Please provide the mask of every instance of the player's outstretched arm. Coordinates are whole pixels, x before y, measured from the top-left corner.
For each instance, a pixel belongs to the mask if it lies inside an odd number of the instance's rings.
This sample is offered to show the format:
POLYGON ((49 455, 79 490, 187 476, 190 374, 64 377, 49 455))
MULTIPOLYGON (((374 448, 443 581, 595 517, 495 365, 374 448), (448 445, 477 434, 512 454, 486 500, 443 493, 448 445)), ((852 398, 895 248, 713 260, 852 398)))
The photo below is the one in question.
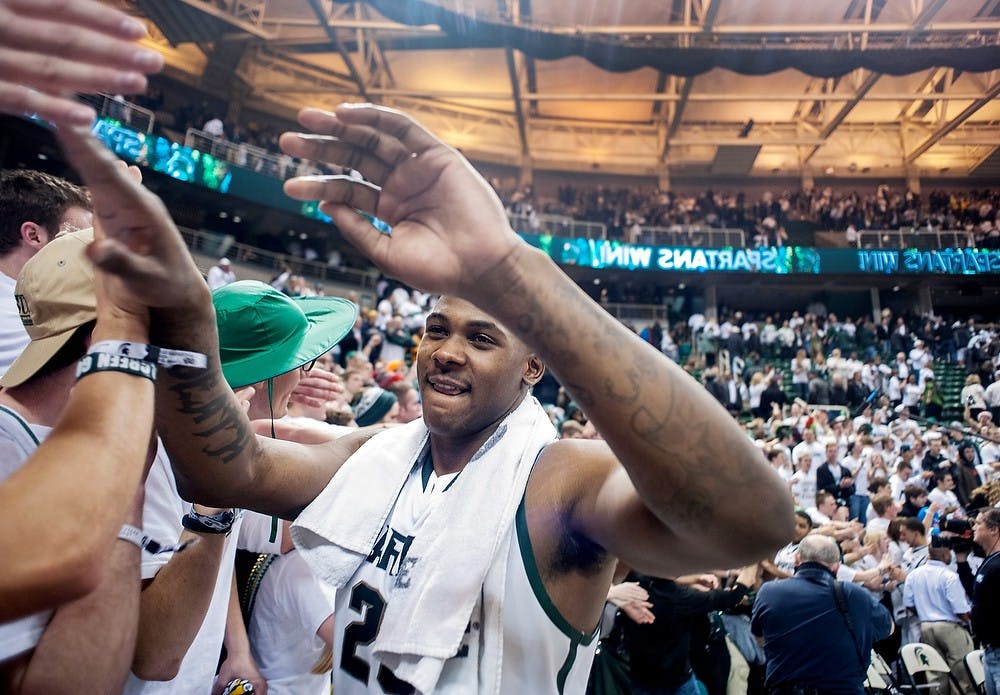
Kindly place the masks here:
POLYGON ((537 352, 595 424, 625 471, 620 477, 599 462, 581 468, 580 476, 589 476, 571 501, 575 522, 594 540, 630 561, 669 548, 681 559, 673 569, 744 564, 771 553, 790 539, 793 528, 792 504, 788 491, 727 412, 704 389, 667 358, 616 321, 581 291, 548 257, 521 241, 509 226, 503 207, 489 186, 462 156, 403 113, 372 105, 348 105, 329 113, 307 108, 299 119, 313 133, 282 135, 282 148, 291 155, 318 159, 344 167, 344 175, 292 179, 285 190, 293 198, 318 200, 348 238, 386 273, 425 291, 462 296, 492 314, 537 352), (640 541, 631 540, 622 519, 635 520, 637 503, 650 518, 640 541), (375 215, 392 226, 391 235, 376 230, 357 210, 375 215), (366 182, 347 175, 349 168, 361 172, 366 182))

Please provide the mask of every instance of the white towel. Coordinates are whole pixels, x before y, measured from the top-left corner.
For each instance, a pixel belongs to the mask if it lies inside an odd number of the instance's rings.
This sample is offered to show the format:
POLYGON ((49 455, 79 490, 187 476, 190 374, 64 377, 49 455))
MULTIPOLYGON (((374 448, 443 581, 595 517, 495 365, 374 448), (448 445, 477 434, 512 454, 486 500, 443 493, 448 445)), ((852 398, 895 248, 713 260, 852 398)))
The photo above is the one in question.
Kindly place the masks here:
MULTIPOLYGON (((407 555, 406 572, 399 575, 372 650, 395 675, 422 692, 468 692, 469 683, 447 683, 449 670, 439 683, 445 660, 456 654, 477 601, 482 597, 483 625, 483 649, 479 663, 479 692, 499 693, 502 656, 502 599, 514 518, 537 454, 557 436, 554 428, 535 398, 528 396, 504 421, 470 461, 424 523, 407 555)), ((372 549, 403 486, 427 444, 427 431, 421 419, 374 436, 351 457, 319 496, 306 508, 292 526, 292 538, 316 575, 341 589, 372 549)))

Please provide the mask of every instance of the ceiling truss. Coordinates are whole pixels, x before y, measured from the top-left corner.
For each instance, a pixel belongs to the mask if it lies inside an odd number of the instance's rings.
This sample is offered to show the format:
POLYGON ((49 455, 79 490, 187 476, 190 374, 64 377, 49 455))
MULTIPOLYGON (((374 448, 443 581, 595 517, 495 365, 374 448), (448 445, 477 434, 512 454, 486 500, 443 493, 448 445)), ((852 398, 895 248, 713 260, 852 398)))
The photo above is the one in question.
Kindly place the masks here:
MULTIPOLYGON (((485 45, 473 36, 452 36, 436 25, 409 26, 386 19, 366 3, 328 0, 162 0, 200 10, 230 27, 220 40, 250 41, 237 73, 251 88, 252 105, 265 111, 272 102, 283 115, 294 105, 362 99, 410 110, 471 156, 519 166, 592 169, 647 174, 714 160, 720 147, 759 148, 752 173, 804 175, 807 170, 825 171, 842 166, 845 173, 869 171, 901 176, 924 170, 962 175, 974 171, 1000 144, 1000 73, 965 73, 952 67, 936 67, 904 80, 861 68, 841 78, 811 78, 802 74, 734 80, 718 69, 690 78, 653 70, 607 79, 581 59, 578 70, 590 74, 571 85, 562 77, 571 61, 538 61, 508 45, 485 45), (484 67, 481 79, 472 79, 449 63, 468 59, 497 61, 484 67), (475 53, 448 51, 453 45, 474 49, 475 53), (848 171, 845 162, 859 162, 848 171)), ((837 47, 860 51, 928 45, 990 45, 1000 41, 1000 18, 956 11, 948 0, 853 0, 844 14, 803 21, 804 12, 788 23, 757 21, 739 0, 672 0, 667 3, 637 1, 634 5, 669 6, 669 16, 652 13, 650 23, 609 23, 595 10, 582 22, 565 20, 557 9, 565 0, 466 0, 476 13, 504 26, 542 28, 549 32, 696 47, 783 44, 795 47, 837 47)), ((136 0, 113 0, 136 11, 136 0)))

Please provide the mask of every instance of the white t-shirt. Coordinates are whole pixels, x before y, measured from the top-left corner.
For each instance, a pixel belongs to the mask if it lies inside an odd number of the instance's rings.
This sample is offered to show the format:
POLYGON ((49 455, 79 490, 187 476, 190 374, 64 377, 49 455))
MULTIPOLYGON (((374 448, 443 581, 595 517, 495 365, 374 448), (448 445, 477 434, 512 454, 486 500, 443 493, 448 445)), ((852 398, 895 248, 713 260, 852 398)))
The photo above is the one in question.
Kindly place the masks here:
POLYGON ((330 673, 312 674, 311 670, 323 652, 324 643, 316 634, 322 623, 334 613, 334 592, 311 574, 307 564, 295 550, 285 555, 274 556, 260 583, 252 611, 248 633, 252 654, 261 673, 267 681, 270 695, 327 695, 330 687, 330 673))
MULTIPOLYGON (((21 468, 34 449, 50 432, 51 428, 39 425, 29 425, 5 408, 0 415, 4 427, 0 431, 0 482, 4 481, 21 468), (13 435, 8 435, 12 428, 23 428, 27 428, 13 435), (23 434, 27 434, 28 438, 24 439, 23 434)), ((0 622, 0 662, 1 662, 35 648, 52 616, 53 610, 47 610, 11 621, 0 622)))
POLYGON ((0 376, 2 376, 31 340, 23 325, 14 298, 16 279, 9 278, 5 273, 0 273, 0 376))
POLYGON ((936 487, 928 492, 928 500, 940 504, 942 508, 947 509, 951 507, 959 507, 961 506, 957 497, 953 491, 949 490, 944 490, 936 487))
MULTIPOLYGON (((258 552, 279 552, 281 540, 280 524, 272 524, 271 517, 245 512, 235 523, 226 541, 211 601, 201 626, 186 654, 175 678, 169 681, 144 681, 129 672, 123 694, 128 695, 159 693, 170 695, 181 692, 187 695, 210 695, 213 684, 225 630, 236 550, 243 545, 242 541, 251 536, 256 538, 254 550, 258 552), (251 525, 254 530, 241 533, 242 525, 251 525)), ((143 517, 143 529, 146 534, 162 543, 176 543, 183 530, 181 519, 192 506, 180 498, 168 459, 161 448, 147 478, 143 517)), ((173 554, 150 555, 144 552, 141 567, 141 575, 144 580, 153 578, 169 561, 173 554)))
POLYGON ((210 290, 216 289, 230 283, 235 282, 236 278, 235 273, 230 269, 228 271, 217 265, 213 265, 208 271, 206 280, 210 290))
POLYGON ((811 368, 811 360, 808 358, 804 358, 800 361, 798 358, 791 360, 792 379, 792 383, 796 384, 800 383, 807 384, 809 380, 809 372, 811 368))
POLYGON ((815 474, 811 468, 810 471, 804 472, 797 470, 791 475, 789 482, 791 491, 799 506, 804 507, 815 505, 815 499, 817 486, 815 474))
POLYGON ((825 446, 817 441, 810 443, 803 441, 796 445, 792 450, 792 457, 791 464, 796 465, 801 454, 805 452, 810 453, 812 462, 811 470, 813 478, 815 478, 815 472, 820 465, 825 461, 825 446))

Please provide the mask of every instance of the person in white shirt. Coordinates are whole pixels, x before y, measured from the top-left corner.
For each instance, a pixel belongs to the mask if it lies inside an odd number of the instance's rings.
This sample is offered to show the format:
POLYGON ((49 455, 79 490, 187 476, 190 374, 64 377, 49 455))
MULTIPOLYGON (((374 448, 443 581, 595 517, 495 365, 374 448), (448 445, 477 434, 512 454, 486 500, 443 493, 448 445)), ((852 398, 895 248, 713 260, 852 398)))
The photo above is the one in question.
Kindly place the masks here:
POLYGON ((874 513, 874 517, 870 517, 866 525, 866 531, 870 532, 875 531, 886 532, 891 521, 896 518, 900 509, 900 505, 892 497, 891 493, 881 493, 872 497, 871 504, 874 513))
POLYGON ((896 438, 900 444, 909 444, 912 446, 919 437, 920 429, 919 424, 909 417, 910 413, 909 408, 905 406, 898 407, 898 416, 889 426, 890 431, 896 438))
POLYGON ((831 522, 838 509, 837 499, 830 493, 825 491, 818 491, 815 496, 814 500, 814 504, 806 508, 806 512, 816 526, 822 526, 831 522))
POLYGON ((805 427, 802 432, 803 440, 792 449, 792 459, 797 465, 803 452, 810 454, 813 480, 815 478, 815 472, 825 459, 825 446, 818 441, 814 430, 809 427, 805 427))
POLYGON ((962 509, 954 490, 955 485, 953 476, 950 470, 939 470, 935 472, 935 487, 928 494, 928 498, 930 502, 936 502, 941 506, 943 513, 948 513, 957 509, 962 509))
MULTIPOLYGON (((207 290, 161 206, 144 215, 156 261, 127 254, 128 289, 143 298, 153 291, 146 279, 168 277, 189 292, 185 305, 157 315, 157 336, 170 347, 208 354, 209 377, 176 368, 158 387, 157 413, 166 445, 191 497, 299 518, 295 533, 315 514, 325 524, 341 513, 355 515, 363 534, 337 595, 337 635, 335 691, 342 695, 365 692, 381 684, 468 692, 516 688, 546 681, 576 693, 585 689, 595 643, 591 638, 602 613, 616 557, 649 560, 649 573, 670 576, 707 567, 739 565, 770 554, 788 540, 794 523, 789 494, 733 419, 679 368, 592 303, 554 263, 515 235, 494 192, 457 153, 403 114, 379 106, 357 105, 331 113, 303 110, 301 120, 323 130, 343 125, 338 141, 366 162, 389 150, 408 154, 370 179, 381 189, 379 205, 368 181, 340 181, 343 191, 310 189, 313 179, 286 182, 286 191, 294 197, 321 199, 347 239, 366 249, 378 265, 399 280, 444 296, 431 314, 417 358, 423 408, 422 421, 383 430, 362 446, 363 432, 318 448, 250 436, 250 424, 222 380, 207 290), (604 441, 556 440, 546 413, 527 396, 549 362, 574 398, 587 395, 581 380, 617 384, 622 359, 644 364, 644 378, 634 408, 599 398, 586 400, 587 414, 604 441), (466 581, 458 601, 445 551, 456 556, 472 548, 459 534, 482 535, 480 525, 461 525, 439 514, 466 500, 468 519, 479 522, 484 502, 493 503, 498 543, 477 550, 483 575, 460 573, 466 581), (386 566, 365 561, 386 520, 420 533, 405 564, 393 535, 375 550, 386 566), (386 516, 324 501, 344 484, 348 501, 360 499, 355 485, 386 499, 386 516), (375 215, 392 200, 399 202, 393 236, 367 237, 373 228, 347 204, 375 215), (706 516, 679 501, 722 492, 729 494, 728 510, 706 516), (403 476, 401 489, 383 477, 374 491, 367 466, 371 454, 403 476), (596 557, 567 560, 558 549, 572 537, 602 551, 596 557), (494 462, 512 465, 519 482, 496 488, 494 462), (656 435, 635 437, 638 413, 656 414, 656 435), (357 634, 358 622, 382 618, 383 636, 357 634), (558 320, 575 325, 573 336, 535 331, 558 320), (594 346, 598 336, 619 346, 615 361, 594 346), (385 588, 412 581, 415 592, 378 593, 371 581, 385 588), (419 598, 436 591, 444 611, 435 611, 419 598), (519 658, 500 648, 506 642, 528 648, 519 658), (543 591, 555 604, 574 608, 569 615, 540 601, 543 591), (706 448, 726 452, 724 464, 704 455, 706 448), (504 577, 519 584, 507 603, 504 577), (399 455, 386 456, 388 440, 399 444, 399 455), (479 654, 458 653, 462 640, 479 654), (435 647, 455 635, 454 649, 435 647), (686 408, 682 417, 670 415, 673 406, 686 408), (413 623, 405 619, 410 609, 419 610, 413 623), (434 544, 430 555, 422 555, 423 543, 434 544), (736 472, 738 486, 723 474, 736 472), (567 526, 546 522, 565 517, 567 526)), ((290 133, 281 138, 286 151, 304 157, 310 140, 290 133)), ((89 139, 84 145, 97 165, 107 162, 107 152, 89 139)), ((299 552, 324 549, 302 542, 299 552)))
POLYGON ((796 460, 795 470, 789 479, 790 489, 799 507, 811 506, 814 502, 817 489, 815 471, 813 467, 811 454, 807 451, 800 451, 796 460))
POLYGON ((901 403, 911 411, 909 412, 919 413, 920 403, 920 398, 923 392, 923 386, 918 383, 917 375, 911 372, 901 390, 901 403))
POLYGON ((231 263, 228 258, 223 257, 214 265, 208 271, 206 280, 210 290, 214 290, 225 285, 236 281, 236 276, 231 267, 231 263))
POLYGON ((807 399, 808 395, 808 389, 809 375, 811 367, 811 360, 807 357, 805 349, 799 349, 790 364, 792 372, 792 385, 797 396, 803 399, 807 399))
MULTIPOLYGON (((892 498, 901 505, 904 500, 904 491, 910 480, 912 473, 912 464, 904 459, 900 459, 896 466, 896 471, 890 476, 889 480, 892 498)), ((903 445, 909 450, 908 445, 903 445)))
MULTIPOLYGON (((963 662, 965 656, 975 648, 967 626, 970 619, 971 605, 957 573, 949 567, 952 554, 950 549, 932 544, 928 552, 928 562, 910 572, 904 584, 903 595, 904 605, 916 615, 920 625, 921 640, 935 648, 947 662, 962 689, 961 692, 976 692, 971 684, 963 662)), ((947 692, 948 677, 942 673, 936 680, 940 692, 947 692)))
POLYGON ((933 357, 925 347, 924 342, 919 339, 915 341, 914 346, 909 353, 909 362, 914 372, 918 373, 928 365, 933 362, 933 357))
POLYGON ((900 352, 896 354, 896 358, 891 367, 895 367, 897 371, 897 375, 901 381, 905 381, 910 372, 910 368, 906 360, 906 353, 900 352))
POLYGON ((63 179, 38 171, 22 169, 0 171, 0 377, 30 342, 22 321, 21 310, 15 299, 15 283, 25 263, 60 232, 86 229, 92 226, 92 208, 88 194, 84 189, 63 179))
POLYGON ((902 402, 903 384, 903 380, 899 375, 897 367, 893 366, 890 371, 890 375, 884 381, 885 392, 891 403, 896 404, 902 402))
POLYGON ((213 117, 204 124, 202 130, 209 135, 216 138, 225 138, 224 122, 218 117, 213 117))
POLYGON ((986 388, 984 392, 984 399, 988 408, 993 415, 993 421, 1000 424, 1000 369, 994 372, 993 380, 986 388))

